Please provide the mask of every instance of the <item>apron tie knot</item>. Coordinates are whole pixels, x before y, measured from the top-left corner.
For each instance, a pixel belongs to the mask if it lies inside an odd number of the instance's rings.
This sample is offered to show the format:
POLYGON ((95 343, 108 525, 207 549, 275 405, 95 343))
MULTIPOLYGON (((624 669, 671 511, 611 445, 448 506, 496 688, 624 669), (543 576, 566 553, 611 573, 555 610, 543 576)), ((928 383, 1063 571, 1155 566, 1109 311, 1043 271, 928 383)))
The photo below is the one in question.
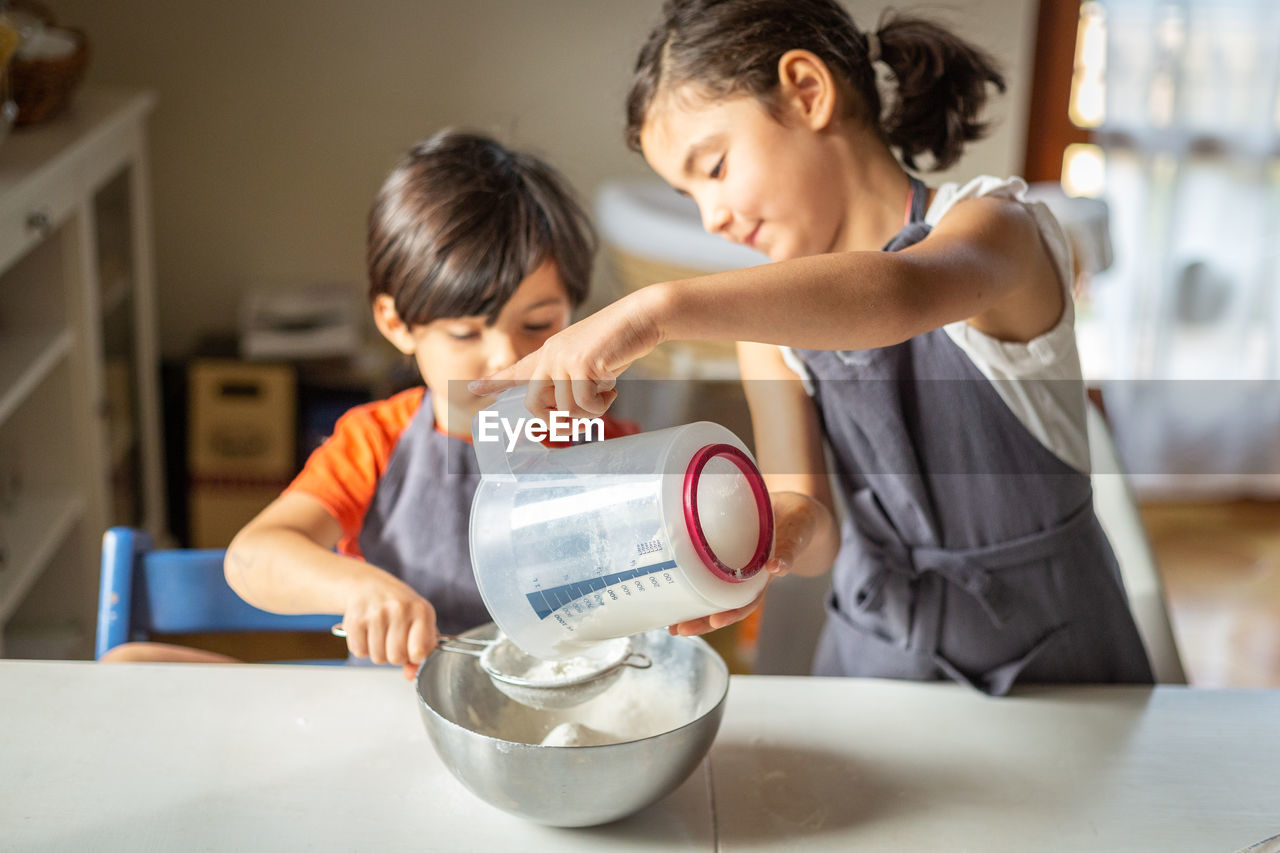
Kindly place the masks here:
POLYGON ((1009 586, 987 568, 970 558, 958 553, 935 549, 918 549, 913 552, 913 561, 918 571, 936 573, 953 585, 959 587, 977 601, 994 626, 1001 628, 1012 618, 1014 609, 1013 597, 1009 586))

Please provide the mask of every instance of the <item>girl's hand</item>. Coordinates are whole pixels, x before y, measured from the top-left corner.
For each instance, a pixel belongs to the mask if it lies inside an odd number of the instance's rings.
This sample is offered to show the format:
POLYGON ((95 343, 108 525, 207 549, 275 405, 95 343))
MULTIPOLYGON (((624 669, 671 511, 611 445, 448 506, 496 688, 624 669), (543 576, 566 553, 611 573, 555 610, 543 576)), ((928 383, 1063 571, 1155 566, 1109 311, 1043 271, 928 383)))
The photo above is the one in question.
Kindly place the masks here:
POLYGON ((772 572, 765 586, 757 596, 745 606, 732 610, 715 613, 708 616, 682 622, 669 626, 668 630, 670 634, 678 636, 697 636, 732 624, 744 619, 754 611, 763 603, 768 586, 774 576, 772 572))
POLYGON ((763 567, 769 575, 766 585, 752 601, 740 608, 716 613, 701 618, 678 623, 669 627, 669 633, 682 636, 700 635, 745 619, 763 603, 769 584, 776 578, 788 574, 795 566, 803 564, 803 556, 819 527, 829 515, 825 507, 811 497, 795 492, 777 492, 770 495, 775 521, 775 533, 772 554, 763 567))
POLYGON ((418 666, 437 645, 438 635, 434 608, 428 601, 406 584, 390 575, 385 573, 361 583, 350 597, 343 614, 342 624, 347 636, 347 645, 352 655, 369 658, 374 664, 401 664, 406 679, 413 679, 418 666))
POLYGON ((546 419, 551 411, 567 412, 570 417, 595 417, 604 413, 616 397, 614 386, 617 376, 638 358, 648 353, 662 340, 656 307, 661 298, 659 290, 651 286, 628 295, 547 339, 541 348, 491 376, 470 384, 469 389, 476 395, 491 395, 527 381, 526 407, 532 415, 546 419))

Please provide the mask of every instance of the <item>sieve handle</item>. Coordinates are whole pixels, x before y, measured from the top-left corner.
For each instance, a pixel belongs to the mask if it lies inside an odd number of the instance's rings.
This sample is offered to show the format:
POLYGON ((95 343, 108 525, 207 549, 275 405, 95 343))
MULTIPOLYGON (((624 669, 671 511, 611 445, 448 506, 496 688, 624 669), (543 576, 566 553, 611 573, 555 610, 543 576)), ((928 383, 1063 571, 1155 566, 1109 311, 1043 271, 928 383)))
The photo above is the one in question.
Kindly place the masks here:
POLYGON ((492 645, 494 641, 481 640, 453 635, 441 635, 438 640, 437 647, 443 650, 469 655, 479 658, 492 645))
MULTIPOLYGON (((446 650, 480 657, 485 649, 492 645, 492 641, 481 640, 451 635, 440 635, 436 647, 446 650)), ((343 624, 339 623, 331 626, 330 633, 338 638, 347 638, 347 633, 343 624)))
POLYGON ((651 658, 642 653, 637 652, 633 652, 628 654, 626 658, 619 662, 618 666, 627 666, 639 669, 646 669, 651 667, 653 662, 651 658))

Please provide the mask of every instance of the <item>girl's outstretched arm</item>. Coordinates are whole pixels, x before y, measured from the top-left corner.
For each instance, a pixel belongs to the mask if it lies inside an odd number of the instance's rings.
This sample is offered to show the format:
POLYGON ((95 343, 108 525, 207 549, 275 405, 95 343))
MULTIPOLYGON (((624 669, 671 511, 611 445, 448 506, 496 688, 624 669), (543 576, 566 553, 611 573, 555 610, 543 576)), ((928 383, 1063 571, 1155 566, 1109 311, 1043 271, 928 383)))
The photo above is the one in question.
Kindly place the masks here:
POLYGON ((598 416, 612 401, 613 383, 620 372, 665 340, 717 339, 750 341, 817 349, 865 349, 891 345, 956 320, 965 320, 1000 339, 1025 341, 1053 327, 1062 312, 1062 289, 1032 215, 1018 202, 987 197, 958 202, 923 242, 900 252, 849 252, 812 256, 641 288, 549 339, 540 350, 471 387, 477 393, 494 393, 519 382, 529 382, 529 411, 544 417, 553 408, 578 416, 598 416))

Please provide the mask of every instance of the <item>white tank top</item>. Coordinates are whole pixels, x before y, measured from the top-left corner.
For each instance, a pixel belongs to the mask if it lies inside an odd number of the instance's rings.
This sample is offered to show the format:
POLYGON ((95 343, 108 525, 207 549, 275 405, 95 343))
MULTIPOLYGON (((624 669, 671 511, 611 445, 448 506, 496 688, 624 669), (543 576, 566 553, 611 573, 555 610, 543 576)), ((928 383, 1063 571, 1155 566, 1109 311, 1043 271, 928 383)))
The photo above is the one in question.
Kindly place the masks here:
MULTIPOLYGON (((1084 388, 1074 329, 1074 307, 1071 292, 1073 262, 1070 244, 1061 227, 1043 203, 1025 200, 1026 183, 1018 177, 1003 179, 983 175, 964 184, 948 183, 939 187, 924 219, 930 226, 936 225, 956 202, 988 195, 1021 201, 1033 215, 1046 248, 1055 265, 1064 294, 1064 311, 1053 329, 1025 343, 1001 341, 982 332, 963 320, 947 324, 943 329, 992 383, 998 394, 1034 437, 1064 462, 1083 473, 1089 473, 1090 459, 1086 429, 1084 388)), ((780 347, 785 361, 809 387, 810 378, 801 359, 787 347, 780 347)))

